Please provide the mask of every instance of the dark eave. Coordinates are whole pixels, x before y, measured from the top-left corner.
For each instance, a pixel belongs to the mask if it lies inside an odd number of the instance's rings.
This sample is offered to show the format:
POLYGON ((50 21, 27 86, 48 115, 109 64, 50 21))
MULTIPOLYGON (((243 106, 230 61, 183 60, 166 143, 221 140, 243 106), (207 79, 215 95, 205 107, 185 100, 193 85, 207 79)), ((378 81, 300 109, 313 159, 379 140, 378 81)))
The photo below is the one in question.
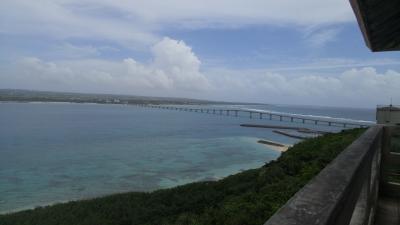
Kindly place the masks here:
POLYGON ((387 51, 400 50, 400 0, 349 0, 352 6, 367 45, 372 51, 387 51))

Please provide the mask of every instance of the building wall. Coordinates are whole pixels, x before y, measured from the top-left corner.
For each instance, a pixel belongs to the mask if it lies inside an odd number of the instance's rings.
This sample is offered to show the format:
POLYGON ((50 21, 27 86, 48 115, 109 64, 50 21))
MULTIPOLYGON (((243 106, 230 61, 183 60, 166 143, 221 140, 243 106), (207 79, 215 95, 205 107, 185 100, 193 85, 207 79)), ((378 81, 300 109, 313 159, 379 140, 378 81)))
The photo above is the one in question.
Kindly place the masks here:
POLYGON ((396 125, 400 125, 400 108, 388 106, 388 107, 377 108, 376 118, 378 124, 385 124, 396 125))

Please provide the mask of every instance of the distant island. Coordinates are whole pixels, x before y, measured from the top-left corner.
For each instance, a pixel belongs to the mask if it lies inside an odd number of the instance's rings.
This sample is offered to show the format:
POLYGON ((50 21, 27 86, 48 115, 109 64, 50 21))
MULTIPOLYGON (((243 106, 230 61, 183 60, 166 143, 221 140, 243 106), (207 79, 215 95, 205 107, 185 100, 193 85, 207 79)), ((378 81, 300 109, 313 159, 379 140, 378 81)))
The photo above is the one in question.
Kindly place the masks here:
POLYGON ((0 102, 60 102, 83 103, 113 104, 160 104, 183 105, 192 105, 215 104, 219 104, 223 105, 230 104, 254 104, 252 103, 240 103, 217 101, 202 100, 196 99, 184 98, 162 97, 155 97, 141 96, 127 95, 82 93, 62 92, 28 90, 12 89, 0 89, 0 102))

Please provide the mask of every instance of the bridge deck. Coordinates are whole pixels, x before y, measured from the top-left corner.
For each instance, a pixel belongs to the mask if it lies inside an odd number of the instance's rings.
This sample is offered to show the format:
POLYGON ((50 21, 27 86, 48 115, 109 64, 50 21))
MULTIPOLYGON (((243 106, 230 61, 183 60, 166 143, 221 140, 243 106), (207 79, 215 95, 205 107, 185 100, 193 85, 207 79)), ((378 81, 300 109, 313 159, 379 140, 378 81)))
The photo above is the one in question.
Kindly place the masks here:
POLYGON ((343 120, 339 120, 331 119, 333 120, 314 118, 298 115, 292 115, 284 113, 271 112, 259 110, 253 110, 233 108, 207 108, 206 106, 202 107, 186 106, 175 106, 161 105, 141 104, 136 106, 145 107, 172 110, 189 112, 193 112, 210 114, 227 116, 238 117, 246 117, 252 119, 269 120, 273 120, 285 122, 299 123, 308 124, 328 126, 333 126, 346 128, 365 127, 365 128, 375 124, 372 123, 366 123, 349 121, 343 120))

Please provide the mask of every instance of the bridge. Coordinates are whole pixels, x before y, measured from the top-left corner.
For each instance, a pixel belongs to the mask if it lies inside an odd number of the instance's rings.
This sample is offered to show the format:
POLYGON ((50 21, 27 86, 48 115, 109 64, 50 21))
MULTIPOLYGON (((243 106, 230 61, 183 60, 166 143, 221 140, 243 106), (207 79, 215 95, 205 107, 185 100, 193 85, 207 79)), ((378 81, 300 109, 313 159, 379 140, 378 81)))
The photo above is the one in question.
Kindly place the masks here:
POLYGON ((218 115, 223 116, 242 117, 253 119, 268 120, 272 120, 286 122, 298 123, 314 125, 331 126, 347 128, 365 128, 369 127, 375 123, 359 122, 349 122, 345 120, 339 120, 331 119, 333 120, 324 119, 312 118, 305 116, 295 115, 291 115, 283 113, 271 112, 259 110, 255 110, 228 108, 195 107, 191 106, 176 106, 162 105, 142 104, 138 104, 135 106, 144 107, 159 109, 180 111, 202 113, 218 115))

